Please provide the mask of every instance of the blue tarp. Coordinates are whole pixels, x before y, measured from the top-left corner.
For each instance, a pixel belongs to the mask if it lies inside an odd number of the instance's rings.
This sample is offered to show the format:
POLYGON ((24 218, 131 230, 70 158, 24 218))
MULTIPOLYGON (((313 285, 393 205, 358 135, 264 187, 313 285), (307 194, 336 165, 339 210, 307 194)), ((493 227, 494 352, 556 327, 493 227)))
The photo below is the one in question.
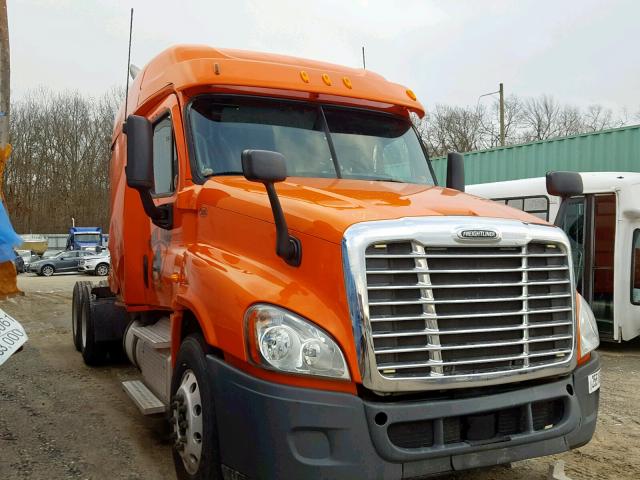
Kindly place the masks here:
POLYGON ((23 243, 22 239, 18 236, 14 230, 4 207, 4 205, 0 200, 0 263, 16 259, 15 258, 14 248, 22 244, 23 243))

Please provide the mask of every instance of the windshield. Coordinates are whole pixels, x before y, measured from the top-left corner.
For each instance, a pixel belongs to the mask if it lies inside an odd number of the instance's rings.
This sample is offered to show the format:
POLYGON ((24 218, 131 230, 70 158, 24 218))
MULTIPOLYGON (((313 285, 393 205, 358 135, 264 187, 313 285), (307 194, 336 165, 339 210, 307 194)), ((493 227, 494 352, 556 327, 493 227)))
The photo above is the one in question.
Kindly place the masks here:
POLYGON ((249 98, 205 96, 195 99, 190 110, 190 123, 197 167, 201 176, 242 174, 241 154, 244 149, 258 149, 276 151, 286 156, 288 176, 381 180, 434 185, 434 181, 427 160, 411 123, 407 120, 376 112, 300 103, 249 98))
POLYGON ((99 243, 100 241, 100 236, 99 234, 89 233, 75 233, 74 235, 75 241, 87 243, 99 243))

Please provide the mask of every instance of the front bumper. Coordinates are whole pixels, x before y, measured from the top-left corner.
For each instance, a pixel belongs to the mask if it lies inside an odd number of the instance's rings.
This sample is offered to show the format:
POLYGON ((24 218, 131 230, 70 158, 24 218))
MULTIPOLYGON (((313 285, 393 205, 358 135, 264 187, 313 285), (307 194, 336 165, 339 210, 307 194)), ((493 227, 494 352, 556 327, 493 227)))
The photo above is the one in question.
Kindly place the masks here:
POLYGON ((248 375, 211 356, 207 357, 208 370, 215 394, 221 461, 230 478, 269 479, 289 478, 320 479, 410 479, 446 472, 494 465, 562 452, 586 444, 595 431, 600 391, 589 394, 587 376, 600 368, 598 355, 593 352, 591 360, 566 377, 501 393, 451 397, 420 401, 370 402, 353 395, 299 388, 270 383, 248 375), (538 406, 546 402, 562 406, 552 426, 542 424, 538 406), (497 437, 482 440, 483 432, 495 429, 497 437), (412 448, 397 447, 408 442, 412 448), (397 436, 404 429, 406 434, 397 436))

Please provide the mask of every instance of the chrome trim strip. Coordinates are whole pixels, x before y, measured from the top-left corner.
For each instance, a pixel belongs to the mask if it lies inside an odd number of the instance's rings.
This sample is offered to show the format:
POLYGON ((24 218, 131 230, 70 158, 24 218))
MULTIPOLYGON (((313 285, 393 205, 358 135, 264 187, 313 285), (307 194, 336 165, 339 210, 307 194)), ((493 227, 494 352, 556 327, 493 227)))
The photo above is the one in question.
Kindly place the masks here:
POLYGON ((424 268, 419 268, 395 270, 366 270, 366 274, 396 274, 411 273, 409 274, 418 273, 440 274, 449 273, 494 273, 513 272, 536 271, 562 271, 567 270, 567 266, 552 266, 547 268, 538 267, 530 268, 526 268, 498 269, 475 269, 472 271, 467 271, 460 269, 432 270, 424 268))
MULTIPOLYGON (((389 364, 382 364, 377 366, 378 370, 395 370, 417 368, 437 366, 448 366, 472 364, 497 363, 499 362, 517 360, 534 357, 535 358, 545 357, 570 353, 572 349, 556 349, 538 353, 522 354, 509 356, 493 357, 488 357, 442 362, 437 362, 433 361, 413 363, 389 364)), ((514 370, 512 371, 520 371, 520 369, 514 370)), ((438 381, 442 378, 438 376, 438 381)), ((446 378, 453 378, 451 377, 443 377, 446 378)))
MULTIPOLYGON (((562 246, 567 264, 562 267, 472 270, 468 273, 482 272, 568 270, 570 286, 575 285, 569 240, 561 229, 550 226, 524 223, 519 221, 493 218, 461 217, 452 216, 448 217, 417 217, 357 223, 349 227, 345 232, 342 244, 343 264, 347 296, 361 379, 364 386, 373 391, 383 393, 478 387, 517 382, 544 377, 569 374, 577 364, 577 349, 575 303, 575 295, 571 295, 571 307, 541 309, 530 309, 508 312, 436 316, 426 308, 433 304, 425 303, 425 311, 423 315, 387 318, 383 317, 370 318, 366 277, 367 273, 395 273, 388 270, 367 272, 365 250, 369 245, 379 242, 415 242, 426 246, 461 247, 456 232, 462 229, 497 229, 501 234, 501 238, 490 243, 493 247, 523 247, 532 241, 558 244, 562 246), (428 377, 415 377, 393 378, 383 375, 381 371, 394 369, 393 365, 377 365, 375 354, 371 322, 419 319, 425 320, 436 319, 530 315, 564 311, 571 311, 571 320, 555 326, 571 324, 572 348, 540 353, 529 352, 528 358, 566 355, 565 360, 550 365, 536 364, 511 370, 453 375, 438 375, 433 373, 428 377)), ((415 257, 421 262, 420 268, 398 271, 420 275, 419 285, 406 287, 420 289, 425 292, 431 288, 428 275, 444 271, 428 270, 428 255, 421 252, 415 257)), ((422 334, 435 337, 429 344, 439 345, 439 335, 446 335, 447 331, 438 331, 437 324, 422 334)), ((450 364, 429 356, 429 361, 421 366, 440 368, 450 364)), ((462 362, 490 363, 494 361, 509 361, 506 357, 496 360, 463 360, 462 362)), ((539 327, 528 318, 528 323, 516 328, 526 330, 539 327)), ((565 279, 537 284, 567 283, 565 279)), ((487 247, 488 241, 477 242, 478 247, 487 247)), ((513 360, 524 359, 524 355, 516 355, 513 360)), ((397 368, 409 368, 404 363, 397 368)), ((460 269, 452 273, 462 273, 460 269)), ((447 288, 441 284, 437 288, 447 288)), ((496 328, 490 331, 500 331, 496 328)), ((460 286, 450 288, 464 288, 460 286)))
POLYGON ((459 255, 447 254, 422 254, 414 253, 412 254, 398 254, 376 255, 365 255, 365 259, 388 258, 428 258, 426 259, 433 258, 511 258, 532 257, 542 258, 551 257, 564 257, 564 254, 531 254, 527 255, 523 254, 498 254, 494 255, 486 254, 463 254, 459 255))
MULTIPOLYGON (((412 289, 419 289, 427 287, 432 289, 469 288, 469 284, 442 284, 436 285, 414 284, 412 285, 401 285, 379 286, 372 285, 368 286, 368 290, 389 290, 412 289)), ((532 286, 557 285, 571 283, 567 280, 554 280, 550 281, 519 282, 511 283, 495 283, 473 284, 473 288, 486 287, 509 287, 532 286)))

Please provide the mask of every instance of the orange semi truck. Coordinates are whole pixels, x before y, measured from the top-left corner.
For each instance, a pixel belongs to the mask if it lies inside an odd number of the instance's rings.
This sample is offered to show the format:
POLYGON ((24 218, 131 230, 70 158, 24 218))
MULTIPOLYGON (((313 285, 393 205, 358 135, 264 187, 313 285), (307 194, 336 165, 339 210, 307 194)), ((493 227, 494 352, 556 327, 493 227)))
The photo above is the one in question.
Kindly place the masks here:
MULTIPOLYGON (((112 143, 110 248, 112 266, 108 284, 78 283, 73 296, 73 339, 88 365, 98 365, 123 351, 143 376, 122 385, 144 414, 166 414, 172 426, 176 472, 179 479, 409 479, 557 453, 588 443, 595 429, 599 395, 598 332, 589 306, 576 294, 569 242, 562 230, 526 213, 465 194, 462 156, 450 154, 447 187, 438 186, 424 147, 411 122, 410 114, 425 114, 413 92, 368 71, 283 56, 197 46, 176 46, 161 53, 136 75, 127 100, 116 119, 112 143)), ((550 183, 570 194, 575 177, 559 174, 550 183)))

